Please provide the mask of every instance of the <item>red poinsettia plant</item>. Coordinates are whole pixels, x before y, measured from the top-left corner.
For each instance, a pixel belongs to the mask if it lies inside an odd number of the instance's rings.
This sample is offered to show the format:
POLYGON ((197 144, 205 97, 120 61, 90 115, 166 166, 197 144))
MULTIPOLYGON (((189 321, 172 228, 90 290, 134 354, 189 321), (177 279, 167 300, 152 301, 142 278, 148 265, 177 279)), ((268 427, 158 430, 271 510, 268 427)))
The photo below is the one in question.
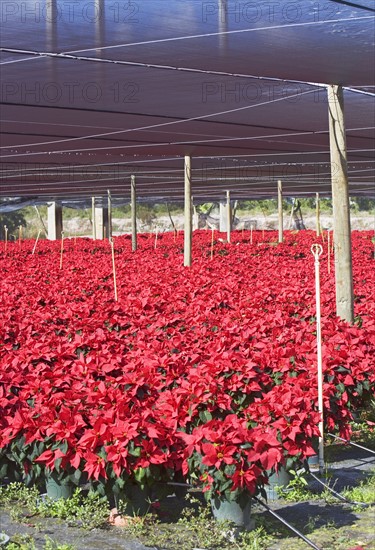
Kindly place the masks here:
MULTIPOLYGON (((157 249, 149 236, 141 236, 137 253, 131 251, 131 240, 126 236, 114 239, 119 301, 114 300, 110 244, 86 239, 65 242, 62 270, 60 267, 60 243, 39 242, 35 254, 31 254, 35 242, 8 243, 7 250, 0 248, 0 476, 15 474, 29 482, 38 481, 45 470, 57 472, 60 477, 78 483, 81 475, 103 489, 109 486, 118 492, 130 481, 144 487, 165 482, 181 475, 198 478, 208 492, 233 495, 242 491, 255 494, 273 471, 291 461, 301 461, 312 453, 311 440, 318 435, 314 273, 314 260, 309 249, 317 237, 311 232, 286 233, 284 244, 270 246, 276 234, 253 232, 253 243, 247 234, 233 233, 235 246, 215 241, 214 257, 211 261, 211 236, 202 230, 194 233, 193 266, 187 272, 181 261, 182 235, 159 235, 157 249)), ((355 323, 351 325, 335 317, 334 274, 327 272, 327 244, 321 257, 322 321, 325 428, 349 436, 352 413, 373 397, 375 385, 375 272, 371 232, 353 232, 353 258, 355 301, 355 323)))

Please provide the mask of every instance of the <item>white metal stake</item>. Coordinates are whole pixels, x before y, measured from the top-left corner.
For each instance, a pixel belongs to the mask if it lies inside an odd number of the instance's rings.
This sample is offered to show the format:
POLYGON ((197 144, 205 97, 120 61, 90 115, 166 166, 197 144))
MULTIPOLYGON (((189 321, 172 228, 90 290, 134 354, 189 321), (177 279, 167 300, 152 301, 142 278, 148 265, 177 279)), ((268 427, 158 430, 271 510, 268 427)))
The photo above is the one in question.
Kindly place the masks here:
POLYGON ((250 230, 250 243, 253 244, 253 226, 251 223, 250 230))
POLYGON ((110 239, 111 252, 112 260, 113 277, 114 287, 114 296, 116 303, 118 300, 117 288, 116 273, 115 263, 114 248, 114 244, 112 236, 110 239))
POLYGON ((316 298, 316 322, 317 344, 317 363, 318 385, 318 410, 320 415, 319 430, 320 433, 319 438, 319 449, 318 453, 319 461, 319 470, 322 475, 324 472, 324 451, 323 410, 323 379, 322 356, 321 325, 320 290, 320 264, 319 259, 323 251, 322 245, 318 244, 313 244, 311 248, 312 253, 315 259, 315 276, 316 298))
POLYGON ((34 246, 32 251, 32 255, 34 255, 36 248, 41 232, 41 230, 39 230, 34 246))

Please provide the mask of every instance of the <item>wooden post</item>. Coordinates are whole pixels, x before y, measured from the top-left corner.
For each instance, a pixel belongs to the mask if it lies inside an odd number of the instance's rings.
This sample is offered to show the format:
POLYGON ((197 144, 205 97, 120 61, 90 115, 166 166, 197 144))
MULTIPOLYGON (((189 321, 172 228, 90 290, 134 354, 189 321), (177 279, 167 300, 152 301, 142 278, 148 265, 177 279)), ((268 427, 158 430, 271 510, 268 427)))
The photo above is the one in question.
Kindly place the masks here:
POLYGON ((191 156, 185 156, 184 165, 184 189, 185 195, 184 224, 184 266, 191 266, 192 260, 192 212, 191 189, 191 156))
POLYGON ((95 197, 92 197, 92 228, 93 240, 96 240, 96 221, 95 202, 95 197))
POLYGON ((227 242, 230 243, 231 241, 231 228, 232 224, 231 207, 230 196, 230 192, 228 189, 226 192, 226 209, 227 225, 227 242))
POLYGON ((108 198, 108 239, 111 239, 112 237, 112 201, 111 194, 110 190, 107 190, 108 198))
POLYGON ((37 236, 32 252, 32 255, 34 255, 37 245, 41 232, 41 230, 39 230, 37 236))
POLYGON ((344 116, 343 90, 341 85, 329 85, 327 89, 328 97, 330 148, 332 195, 333 199, 333 226, 335 258, 336 313, 341 318, 351 323, 354 321, 354 306, 352 264, 351 237, 349 192, 348 187, 346 142, 344 116))
POLYGON ((331 252, 330 245, 330 230, 328 229, 327 233, 327 237, 328 245, 327 243, 328 255, 328 264, 327 266, 328 272, 329 275, 331 270, 330 267, 331 252))
POLYGON ((156 250, 157 246, 158 234, 158 228, 156 228, 155 233, 154 249, 156 250))
POLYGON ((61 231, 61 240, 60 257, 60 270, 62 269, 63 265, 63 261, 64 243, 64 233, 65 232, 61 231))
POLYGON ((292 206, 291 211, 291 213, 289 221, 288 230, 290 230, 292 226, 293 217, 295 205, 295 198, 293 198, 292 206))
POLYGON ((283 202, 282 187, 282 183, 280 179, 278 182, 278 242, 281 243, 283 242, 283 202))
POLYGON ((51 202, 53 203, 48 204, 48 238, 50 240, 57 240, 61 238, 62 230, 63 226, 62 213, 62 208, 61 204, 56 202, 51 202))
POLYGON ((112 236, 109 240, 111 248, 112 266, 113 274, 114 294, 114 298, 117 303, 118 300, 117 286, 116 273, 115 257, 114 250, 114 244, 112 236))
POLYGON ((48 239, 48 231, 46 227, 39 211, 37 206, 35 204, 34 207, 38 216, 40 222, 43 228, 43 230, 47 239, 48 239))
POLYGON ((4 226, 5 238, 5 252, 7 251, 8 235, 8 228, 5 224, 4 226))
POLYGON ((320 204, 319 193, 316 193, 316 236, 320 236, 320 204))
POLYGON ((131 175, 131 218, 132 240, 132 250, 133 252, 137 250, 137 233, 136 210, 136 186, 135 175, 131 175))

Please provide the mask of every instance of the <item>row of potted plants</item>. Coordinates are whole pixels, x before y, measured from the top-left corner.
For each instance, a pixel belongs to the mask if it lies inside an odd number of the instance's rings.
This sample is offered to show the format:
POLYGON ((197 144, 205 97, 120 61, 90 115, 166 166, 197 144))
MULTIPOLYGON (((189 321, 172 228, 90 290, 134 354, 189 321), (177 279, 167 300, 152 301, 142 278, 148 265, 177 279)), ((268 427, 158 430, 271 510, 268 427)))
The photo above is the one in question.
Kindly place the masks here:
MULTIPOLYGON (((254 232, 252 244, 248 235, 237 234, 238 246, 216 242, 214 259, 210 260, 210 237, 204 232, 194 233, 194 264, 189 272, 181 266, 181 235, 176 241, 173 235, 161 235, 156 251, 152 239, 142 238, 138 252, 132 254, 128 237, 115 239, 119 302, 114 302, 109 244, 82 239, 65 245, 63 270, 57 260, 60 251, 56 243, 40 242, 38 253, 32 254, 33 241, 13 244, 0 257, 2 275, 0 337, 0 476, 18 476, 28 483, 39 483, 46 470, 59 479, 78 484, 84 480, 100 491, 120 495, 124 490, 130 494, 136 486, 166 492, 168 482, 187 480, 203 485, 206 495, 235 500, 241 495, 259 493, 275 471, 299 463, 314 453, 311 442, 317 434, 315 322, 313 258, 308 250, 316 238, 312 232, 288 233, 284 244, 272 248, 263 242, 262 232, 254 232)), ((370 298, 375 289, 373 248, 370 232, 353 233, 356 305, 356 325, 350 326, 334 316, 333 275, 325 272, 327 249, 322 258, 322 291, 325 416, 327 428, 348 437, 352 413, 374 394, 375 307, 370 298)))

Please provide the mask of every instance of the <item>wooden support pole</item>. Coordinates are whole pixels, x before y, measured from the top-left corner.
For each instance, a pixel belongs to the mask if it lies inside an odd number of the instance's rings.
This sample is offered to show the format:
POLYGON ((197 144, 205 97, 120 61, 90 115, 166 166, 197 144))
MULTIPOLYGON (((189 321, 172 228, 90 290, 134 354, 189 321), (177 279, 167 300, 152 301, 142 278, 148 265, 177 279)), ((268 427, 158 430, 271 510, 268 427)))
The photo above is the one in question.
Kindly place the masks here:
POLYGON ((295 198, 293 198, 292 206, 291 211, 290 219, 289 222, 288 229, 289 231, 292 227, 293 217, 295 205, 295 198))
POLYGON ((320 202, 319 193, 316 193, 316 236, 320 236, 320 202))
POLYGON ((96 221, 95 202, 95 197, 92 197, 92 230, 93 240, 96 240, 97 236, 96 235, 96 221))
POLYGON ((62 269, 63 265, 63 261, 64 243, 64 233, 62 230, 61 235, 61 240, 60 257, 60 262, 59 266, 60 270, 62 269))
POLYGON ((351 323, 354 321, 354 307, 351 238, 349 193, 348 184, 346 142, 344 115, 343 90, 341 85, 329 85, 327 89, 328 97, 330 149, 332 194, 333 202, 333 224, 335 259, 336 314, 343 319, 351 323))
POLYGON ((51 202, 53 203, 48 204, 47 214, 48 218, 48 240, 57 240, 61 239, 63 223, 62 216, 62 208, 61 204, 56 202, 51 202))
POLYGON ((227 231, 227 242, 230 243, 231 241, 231 236, 232 216, 231 209, 230 192, 228 189, 226 192, 226 215, 227 221, 226 219, 227 231))
POLYGON ((280 179, 278 182, 278 242, 281 243, 283 242, 283 202, 282 187, 282 183, 280 179))
POLYGON ((107 190, 108 198, 108 238, 109 240, 112 239, 112 201, 111 194, 110 190, 107 190))
POLYGON ((155 235, 154 248, 156 251, 157 246, 158 234, 158 229, 156 226, 155 235))
POLYGON ((133 252, 137 250, 137 232, 136 209, 136 186, 135 175, 131 175, 131 219, 132 241, 132 250, 133 252))
POLYGON ((185 195, 184 222, 184 266, 191 266, 192 260, 192 212, 191 189, 191 156, 185 156, 184 163, 184 191, 185 195))
POLYGON ((8 228, 5 224, 4 226, 5 240, 5 252, 7 251, 8 235, 8 228))
POLYGON ((117 303, 118 300, 117 284, 116 275, 116 268, 115 261, 114 244, 113 239, 112 236, 109 240, 111 248, 112 266, 113 274, 114 294, 114 298, 117 303))
POLYGON ((41 230, 39 230, 37 236, 32 252, 32 255, 34 255, 37 245, 41 232, 41 230))
POLYGON ((37 206, 35 204, 34 207, 36 211, 40 222, 43 228, 46 238, 48 238, 48 231, 46 227, 39 211, 37 206))
POLYGON ((330 231, 328 228, 327 235, 327 242, 328 240, 327 246, 328 262, 327 264, 328 274, 330 274, 331 268, 331 254, 330 235, 330 231))

